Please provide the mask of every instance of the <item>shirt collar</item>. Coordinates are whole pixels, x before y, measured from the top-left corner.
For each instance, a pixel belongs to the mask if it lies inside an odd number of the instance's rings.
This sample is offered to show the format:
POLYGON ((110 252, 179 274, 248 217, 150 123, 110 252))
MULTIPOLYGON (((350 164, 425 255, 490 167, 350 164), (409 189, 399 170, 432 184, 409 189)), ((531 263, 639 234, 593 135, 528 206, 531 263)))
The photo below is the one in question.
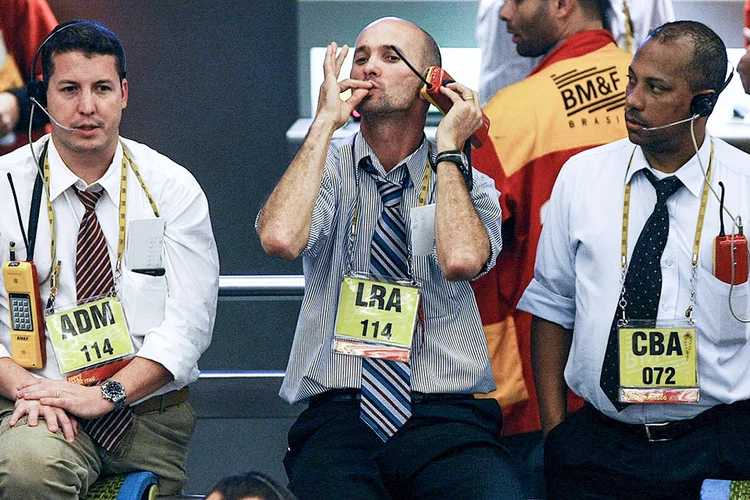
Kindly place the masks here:
POLYGON ((399 162, 398 166, 394 168, 386 175, 384 168, 375 154, 359 132, 356 134, 354 142, 354 149, 355 167, 360 159, 366 156, 370 156, 373 164, 378 172, 385 178, 392 181, 396 180, 401 174, 396 173, 404 163, 408 170, 412 185, 419 186, 423 183, 429 148, 429 143, 424 137, 419 147, 411 154, 399 162))
POLYGON ((56 148, 53 139, 50 139, 47 155, 50 169, 50 197, 53 202, 59 196, 72 186, 79 190, 84 190, 99 186, 104 189, 105 193, 115 205, 119 205, 120 181, 120 175, 119 171, 123 158, 122 145, 118 143, 112 162, 103 176, 97 181, 89 186, 83 180, 78 177, 65 165, 56 148))
MULTIPOLYGON (((693 155, 690 159, 677 170, 674 174, 695 197, 701 197, 704 179, 704 175, 697 155, 693 155)), ((629 183, 636 172, 647 169, 654 171, 645 157, 641 148, 636 145, 629 171, 627 172, 625 182, 629 183)), ((708 169, 711 153, 711 138, 707 133, 704 140, 699 150, 699 153, 703 168, 708 169)))

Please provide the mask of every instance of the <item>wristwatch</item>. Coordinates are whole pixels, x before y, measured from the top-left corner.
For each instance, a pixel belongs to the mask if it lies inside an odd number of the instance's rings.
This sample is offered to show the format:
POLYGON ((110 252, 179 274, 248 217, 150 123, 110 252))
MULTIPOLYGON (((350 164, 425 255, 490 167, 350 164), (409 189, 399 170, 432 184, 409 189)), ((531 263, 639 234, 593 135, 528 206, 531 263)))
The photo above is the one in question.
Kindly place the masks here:
POLYGON ((124 408, 127 405, 126 400, 126 394, 122 384, 113 380, 109 380, 101 385, 102 398, 115 404, 115 408, 116 410, 124 408))
POLYGON ((437 172, 437 165, 445 160, 455 164, 463 176, 468 190, 470 193, 473 186, 473 181, 472 168, 464 152, 457 150, 449 150, 438 153, 435 163, 435 168, 437 172))

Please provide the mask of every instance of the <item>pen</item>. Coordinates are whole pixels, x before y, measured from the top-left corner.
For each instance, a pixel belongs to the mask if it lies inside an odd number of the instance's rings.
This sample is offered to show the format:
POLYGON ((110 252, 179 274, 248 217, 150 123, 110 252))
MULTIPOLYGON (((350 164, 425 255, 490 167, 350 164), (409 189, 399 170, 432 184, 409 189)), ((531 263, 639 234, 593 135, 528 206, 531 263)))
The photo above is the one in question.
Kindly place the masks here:
POLYGON ((162 276, 166 273, 164 268, 154 268, 152 269, 133 269, 132 272, 157 277, 162 276))

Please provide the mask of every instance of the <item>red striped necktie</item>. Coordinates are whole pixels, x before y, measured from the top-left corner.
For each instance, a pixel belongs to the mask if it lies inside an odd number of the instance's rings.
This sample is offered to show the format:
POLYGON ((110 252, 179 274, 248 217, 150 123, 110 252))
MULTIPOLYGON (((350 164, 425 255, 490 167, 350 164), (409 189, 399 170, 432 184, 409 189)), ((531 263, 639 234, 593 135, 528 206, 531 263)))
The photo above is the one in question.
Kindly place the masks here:
MULTIPOLYGON (((110 294, 114 291, 114 279, 105 238, 95 212, 95 208, 104 191, 90 192, 76 190, 76 194, 85 208, 85 213, 81 221, 78 234, 76 261, 76 278, 77 298, 79 305, 86 301, 110 294)), ((133 413, 128 406, 119 410, 115 410, 97 419, 83 422, 83 427, 92 439, 109 452, 113 451, 134 423, 133 413)))

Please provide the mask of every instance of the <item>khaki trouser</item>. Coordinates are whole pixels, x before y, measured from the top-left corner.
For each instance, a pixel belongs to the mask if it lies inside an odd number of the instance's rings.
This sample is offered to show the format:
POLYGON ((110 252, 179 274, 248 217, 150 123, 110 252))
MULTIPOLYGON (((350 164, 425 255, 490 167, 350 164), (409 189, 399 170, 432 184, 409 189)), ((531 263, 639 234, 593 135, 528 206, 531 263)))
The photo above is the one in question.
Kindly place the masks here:
POLYGON ((134 416, 135 424, 111 455, 92 441, 79 424, 78 434, 73 445, 66 441, 61 430, 54 434, 50 432, 42 418, 37 427, 29 427, 25 416, 12 428, 7 425, 15 405, 13 401, 0 397, 0 500, 75 499, 85 496, 90 486, 100 475, 117 474, 140 470, 150 471, 159 476, 159 492, 164 495, 179 493, 186 480, 186 462, 188 445, 196 424, 196 416, 188 401, 159 411, 134 416))

